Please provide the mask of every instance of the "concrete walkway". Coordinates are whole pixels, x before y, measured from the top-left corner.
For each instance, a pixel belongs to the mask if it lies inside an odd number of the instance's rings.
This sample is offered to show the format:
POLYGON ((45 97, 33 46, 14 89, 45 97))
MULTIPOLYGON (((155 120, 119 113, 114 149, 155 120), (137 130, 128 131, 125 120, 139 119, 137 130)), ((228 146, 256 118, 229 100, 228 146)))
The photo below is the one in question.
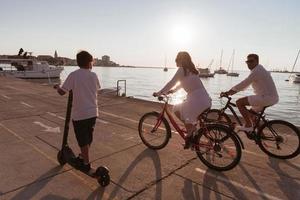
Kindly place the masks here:
MULTIPOLYGON (((195 152, 182 149, 182 140, 175 133, 166 148, 158 151, 149 150, 142 143, 138 135, 137 125, 141 116, 147 112, 161 109, 158 104, 140 100, 103 95, 99 96, 99 106, 101 113, 96 125, 91 152, 92 166, 106 165, 110 168, 112 182, 107 188, 98 187, 97 181, 81 173, 67 165, 61 168, 56 160, 56 156, 61 145, 67 98, 58 96, 56 92, 49 86, 22 80, 0 77, 0 195, 0 199, 55 199, 59 200, 70 199, 185 199, 191 200, 196 199, 270 199, 274 200, 283 199, 300 199, 300 157, 285 161, 270 158, 261 152, 257 146, 251 141, 242 136, 246 148, 243 152, 240 164, 231 171, 221 173, 210 170, 197 159, 195 152)), ((71 126, 69 142, 74 151, 78 152, 77 144, 71 126)))

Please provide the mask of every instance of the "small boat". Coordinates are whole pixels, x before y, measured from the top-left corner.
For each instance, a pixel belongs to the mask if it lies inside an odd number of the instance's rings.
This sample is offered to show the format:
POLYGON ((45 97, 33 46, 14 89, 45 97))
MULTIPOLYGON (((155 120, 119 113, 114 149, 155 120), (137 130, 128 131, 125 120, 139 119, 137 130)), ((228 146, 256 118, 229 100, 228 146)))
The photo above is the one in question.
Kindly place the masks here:
POLYGON ((227 74, 228 72, 224 69, 220 67, 219 69, 214 71, 216 74, 227 74))
POLYGON ((199 77, 204 78, 214 77, 214 73, 211 73, 209 68, 198 68, 199 73, 199 77))
POLYGON ((300 73, 294 73, 296 74, 292 74, 290 77, 290 81, 294 83, 300 83, 300 73))
POLYGON ((227 74, 227 76, 238 77, 239 75, 239 73, 233 72, 234 59, 235 51, 234 49, 232 55, 232 56, 229 62, 228 69, 228 72, 229 70, 230 66, 231 68, 231 72, 229 72, 227 74))
POLYGON ((164 61, 164 65, 165 67, 163 69, 164 72, 167 72, 168 71, 167 64, 167 56, 165 54, 164 61))
POLYGON ((5 59, 0 59, 0 64, 10 64, 10 69, 3 69, 0 71, 1 75, 19 78, 26 79, 41 79, 58 78, 60 77, 60 73, 62 72, 64 68, 59 66, 51 66, 45 61, 39 61, 33 58, 7 58, 5 59))
POLYGON ((234 72, 227 73, 227 77, 228 76, 238 77, 239 75, 240 74, 235 72, 234 72))

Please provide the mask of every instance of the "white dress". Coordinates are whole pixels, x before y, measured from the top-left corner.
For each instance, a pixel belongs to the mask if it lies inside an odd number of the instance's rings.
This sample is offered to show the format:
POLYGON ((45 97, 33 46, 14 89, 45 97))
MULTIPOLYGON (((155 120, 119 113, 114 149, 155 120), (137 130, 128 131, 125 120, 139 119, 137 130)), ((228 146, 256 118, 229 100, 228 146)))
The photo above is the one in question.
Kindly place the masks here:
POLYGON ((197 119, 200 114, 207 109, 211 107, 211 99, 205 88, 202 83, 198 75, 192 73, 187 70, 187 74, 185 76, 183 67, 179 67, 173 78, 158 92, 161 93, 166 93, 172 89, 179 90, 177 89, 183 88, 187 93, 187 99, 180 104, 175 105, 174 112, 179 111, 181 115, 181 119, 183 119, 186 123, 193 124, 197 124, 197 119))

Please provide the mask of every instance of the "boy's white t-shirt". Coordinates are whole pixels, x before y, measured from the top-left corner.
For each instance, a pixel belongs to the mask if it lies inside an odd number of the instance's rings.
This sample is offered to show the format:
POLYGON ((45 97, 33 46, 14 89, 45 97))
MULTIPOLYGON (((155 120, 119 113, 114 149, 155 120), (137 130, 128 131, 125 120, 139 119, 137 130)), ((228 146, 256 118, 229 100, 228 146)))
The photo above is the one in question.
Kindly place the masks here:
POLYGON ((81 68, 77 70, 69 74, 69 75, 63 84, 61 88, 66 91, 72 90, 73 94, 73 98, 72 115, 71 113, 72 119, 76 121, 86 119, 99 116, 98 115, 97 92, 100 88, 100 84, 97 75, 89 69, 81 68))

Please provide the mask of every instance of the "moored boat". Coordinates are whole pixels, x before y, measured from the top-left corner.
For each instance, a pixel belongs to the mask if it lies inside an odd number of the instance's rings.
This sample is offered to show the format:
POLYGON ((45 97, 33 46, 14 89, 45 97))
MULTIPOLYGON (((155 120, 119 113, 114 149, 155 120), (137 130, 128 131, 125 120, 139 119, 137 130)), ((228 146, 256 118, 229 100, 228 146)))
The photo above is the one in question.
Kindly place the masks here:
POLYGON ((300 83, 300 73, 294 73, 296 74, 292 74, 290 77, 290 81, 294 83, 300 83))
POLYGON ((199 73, 199 77, 205 78, 214 77, 214 73, 211 73, 209 68, 198 68, 199 73))
POLYGON ((10 64, 10 67, 2 68, 2 71, 0 71, 1 75, 8 76, 25 79, 41 79, 58 78, 60 77, 60 73, 62 72, 64 68, 59 66, 51 66, 45 61, 37 61, 36 59, 30 58, 8 58, 6 59, 0 59, 0 64, 10 64))

